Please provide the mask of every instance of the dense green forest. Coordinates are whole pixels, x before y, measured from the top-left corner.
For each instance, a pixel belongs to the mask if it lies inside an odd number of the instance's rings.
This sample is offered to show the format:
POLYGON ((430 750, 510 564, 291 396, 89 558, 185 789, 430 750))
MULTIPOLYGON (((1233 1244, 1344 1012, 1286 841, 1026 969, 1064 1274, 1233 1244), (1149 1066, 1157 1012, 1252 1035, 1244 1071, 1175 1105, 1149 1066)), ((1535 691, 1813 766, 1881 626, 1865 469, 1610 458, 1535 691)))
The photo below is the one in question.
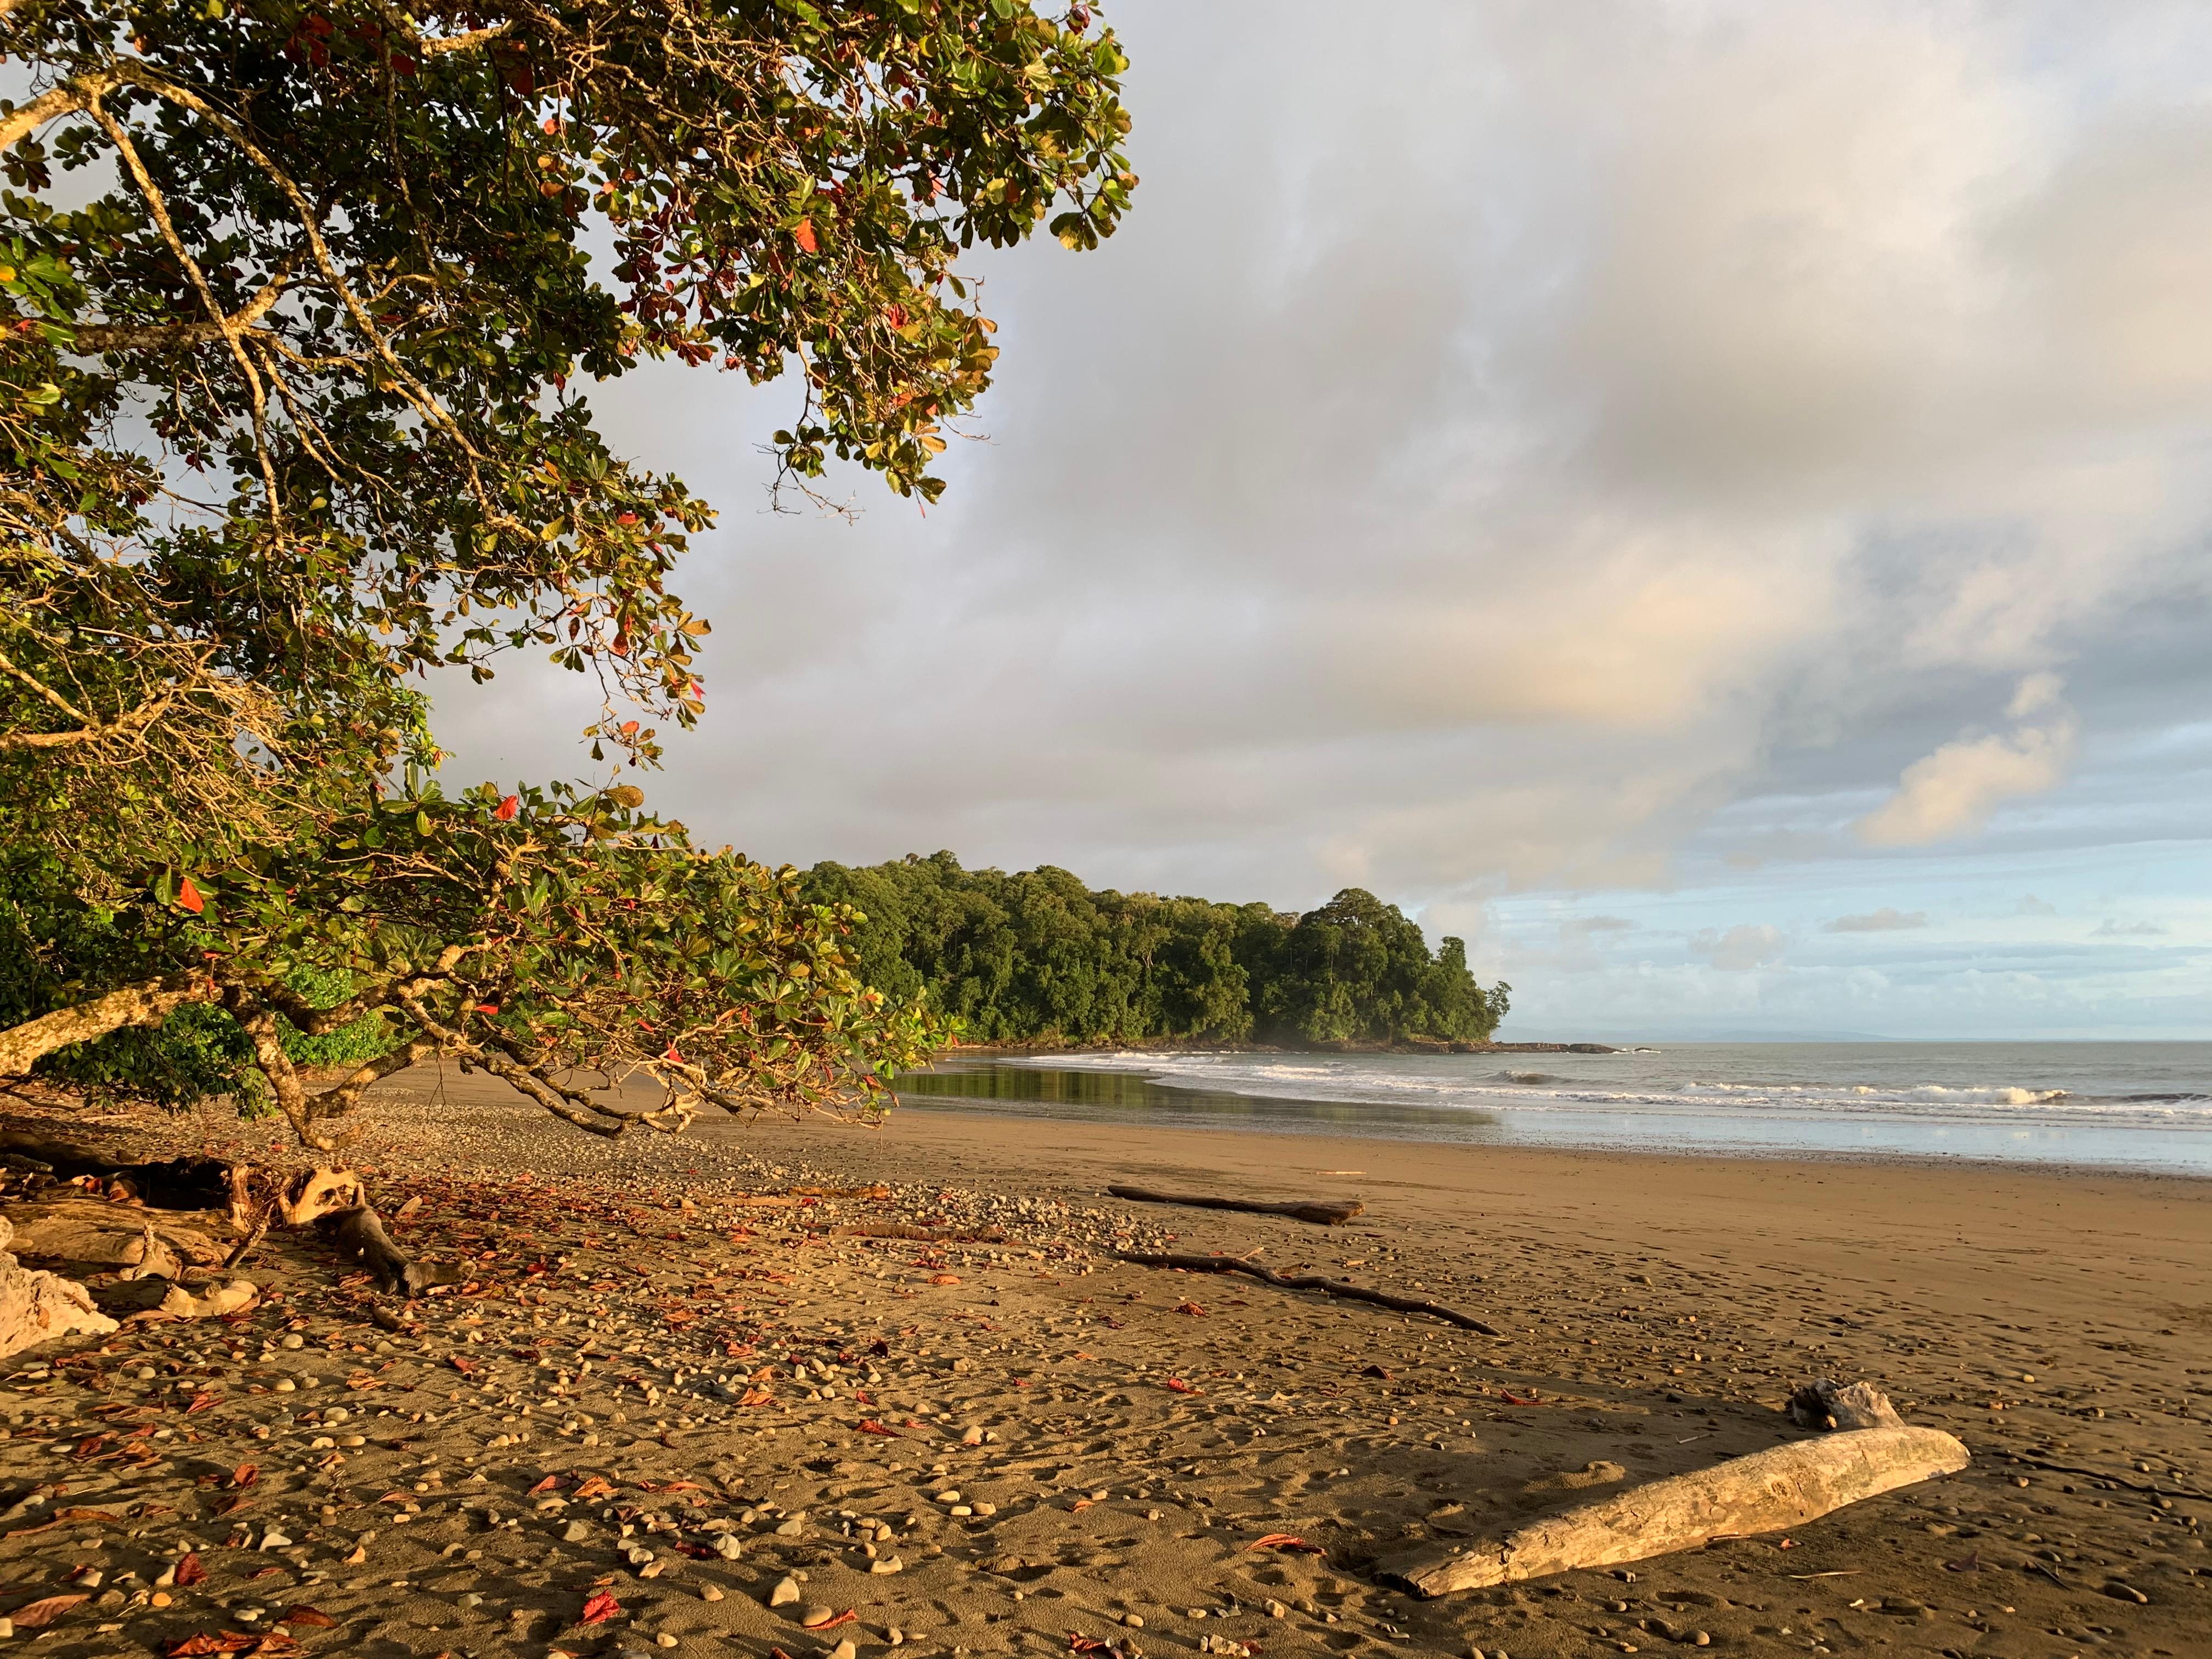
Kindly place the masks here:
POLYGON ((855 938, 861 979, 899 1000, 923 992, 934 1012, 959 1018, 968 1042, 1066 1043, 1247 1040, 1288 1044, 1488 1040, 1507 1011, 1508 986, 1479 987, 1468 969, 1463 941, 1449 938, 1431 954, 1417 924, 1366 891, 1351 888, 1304 915, 1191 898, 1091 890, 1068 872, 1048 866, 1023 872, 963 870, 949 852, 857 869, 826 861, 807 872, 801 890, 816 902, 850 902, 868 917, 855 938))

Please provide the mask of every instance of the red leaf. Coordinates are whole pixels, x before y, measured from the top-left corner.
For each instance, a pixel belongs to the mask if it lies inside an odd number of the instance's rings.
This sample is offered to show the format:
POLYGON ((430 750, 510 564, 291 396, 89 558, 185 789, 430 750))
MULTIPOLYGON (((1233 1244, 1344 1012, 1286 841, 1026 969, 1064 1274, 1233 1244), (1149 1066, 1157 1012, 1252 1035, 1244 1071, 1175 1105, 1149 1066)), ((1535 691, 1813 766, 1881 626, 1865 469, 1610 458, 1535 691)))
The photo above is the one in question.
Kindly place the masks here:
POLYGON ((181 879, 176 902, 182 908, 195 914, 204 913, 204 899, 189 876, 181 879))
POLYGON ((1500 1396, 1506 1403, 1516 1406, 1534 1406, 1543 1402, 1534 1397, 1524 1398, 1515 1394, 1510 1390, 1500 1389, 1500 1396))
POLYGON ((87 1593, 73 1593, 49 1596, 32 1602, 17 1609, 9 1615, 17 1629, 31 1629, 42 1627, 61 1614, 72 1609, 89 1599, 87 1593))
POLYGON ((508 795, 501 799, 495 810, 495 817, 501 821, 510 821, 515 817, 519 810, 519 796, 508 795))
POLYGON ((195 1551, 185 1554, 176 1565, 173 1582, 178 1588, 190 1588, 205 1581, 208 1576, 204 1564, 195 1551))
POLYGON ((792 232, 793 240, 803 251, 809 253, 816 252, 817 246, 817 236, 811 220, 802 219, 792 232))
POLYGON ((1200 1394, 1203 1391, 1179 1377, 1170 1377, 1165 1380, 1164 1386, 1170 1391, 1180 1394, 1194 1395, 1200 1394))
POLYGON ((308 1605, 295 1605, 288 1610, 278 1622, 295 1626, 318 1628, 336 1628, 337 1621, 319 1609, 308 1605))
POLYGON ((585 1603, 578 1622, 586 1625, 593 1625, 609 1620, 621 1613, 619 1604, 611 1594, 602 1592, 590 1597, 585 1603))
POLYGON ((528 1489, 525 1496, 534 1497, 557 1489, 561 1482, 559 1476, 549 1474, 528 1489))
POLYGON ((1287 1551, 1326 1555, 1326 1551, 1294 1534, 1272 1532, 1247 1547, 1249 1550, 1272 1548, 1287 1551))
POLYGON ((258 1468, 250 1464, 237 1467, 231 1477, 231 1485, 235 1488, 246 1488, 255 1484, 258 1477, 258 1468))
POLYGON ((617 1489, 603 1478, 596 1475, 586 1479, 573 1495, 574 1499, 579 1501, 597 1498, 612 1496, 617 1489))
POLYGON ((193 1395, 186 1408, 188 1413, 198 1412, 211 1407, 217 1403, 217 1397, 210 1393, 201 1392, 193 1395))
POLYGON ((897 1438, 897 1431, 886 1426, 879 1421, 873 1419, 864 1419, 857 1425, 858 1432, 897 1438))

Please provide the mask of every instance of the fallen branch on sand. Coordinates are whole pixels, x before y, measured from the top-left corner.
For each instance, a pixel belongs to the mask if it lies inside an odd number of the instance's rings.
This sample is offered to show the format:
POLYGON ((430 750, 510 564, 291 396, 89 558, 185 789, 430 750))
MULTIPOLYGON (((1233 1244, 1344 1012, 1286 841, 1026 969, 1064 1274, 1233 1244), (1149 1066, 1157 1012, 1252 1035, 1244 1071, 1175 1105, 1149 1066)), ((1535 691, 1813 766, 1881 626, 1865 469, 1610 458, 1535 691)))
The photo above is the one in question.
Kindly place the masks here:
POLYGON ((1896 1425, 1854 1427, 1758 1452, 1705 1470, 1648 1483, 1529 1524, 1492 1541, 1453 1547, 1429 1546, 1381 1566, 1379 1575, 1428 1597, 1698 1548, 1721 1538, 1748 1535, 1797 1527, 1849 1504, 1966 1467, 1970 1455, 1963 1443, 1941 1431, 1905 1426, 1880 1394, 1863 1382, 1845 1391, 1819 1384, 1813 1392, 1839 1422, 1869 1416, 1896 1425))
POLYGON ((1364 1212, 1364 1204, 1357 1200, 1312 1200, 1279 1202, 1237 1200, 1200 1194, 1163 1194, 1123 1184, 1109 1184, 1108 1194, 1128 1201, 1285 1216, 1322 1225, 1341 1225, 1364 1212))
POLYGON ((1504 1333, 1474 1316, 1425 1299, 1403 1297, 1316 1275, 1281 1274, 1250 1261, 1235 1257, 1189 1254, 1116 1251, 1115 1259, 1135 1265, 1188 1272, 1241 1273, 1283 1290, 1318 1291, 1330 1297, 1367 1303, 1396 1311, 1425 1315, 1463 1328, 1497 1338, 1504 1333))

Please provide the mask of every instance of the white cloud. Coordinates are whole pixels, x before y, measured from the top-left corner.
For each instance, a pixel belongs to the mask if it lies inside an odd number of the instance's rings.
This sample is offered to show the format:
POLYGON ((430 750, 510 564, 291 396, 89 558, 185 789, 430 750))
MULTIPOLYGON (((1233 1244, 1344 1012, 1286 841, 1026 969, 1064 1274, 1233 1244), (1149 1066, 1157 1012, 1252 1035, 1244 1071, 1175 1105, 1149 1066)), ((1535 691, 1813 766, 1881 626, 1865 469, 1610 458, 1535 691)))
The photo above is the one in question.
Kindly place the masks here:
POLYGON ((1826 931, 1832 933, 1876 933, 1923 928, 1928 925, 1926 913, 1922 911, 1903 912, 1893 907, 1885 906, 1869 913, 1838 916, 1826 925, 1826 931))
POLYGON ((2063 702, 2057 678, 2043 672, 2023 680, 2007 709, 2016 719, 2042 716, 2039 724, 2022 724, 2009 734, 1987 734, 1949 742, 1905 769, 1894 795, 1856 825, 1859 836, 1871 847, 1919 847, 1979 831, 2004 800, 2045 793, 2062 781, 2074 753, 2079 723, 2063 702))
POLYGON ((2094 932, 2092 936, 2099 938, 2132 938, 2164 936, 2170 930, 2162 924, 2147 921, 2124 923, 2107 917, 2094 932))
POLYGON ((1770 924, 1737 924, 1723 931, 1702 930, 1689 941, 1693 952, 1709 958, 1711 967, 1721 971, 1742 972, 1770 964, 1780 959, 1786 942, 1784 933, 1770 924))

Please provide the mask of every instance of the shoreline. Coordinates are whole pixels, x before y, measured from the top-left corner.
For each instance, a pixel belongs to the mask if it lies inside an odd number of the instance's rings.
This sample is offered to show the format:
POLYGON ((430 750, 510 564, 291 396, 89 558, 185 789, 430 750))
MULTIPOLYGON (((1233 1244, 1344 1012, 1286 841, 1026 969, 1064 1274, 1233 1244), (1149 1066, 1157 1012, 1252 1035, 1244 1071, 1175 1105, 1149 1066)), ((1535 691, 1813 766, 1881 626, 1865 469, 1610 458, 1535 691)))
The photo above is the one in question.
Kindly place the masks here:
MULTIPOLYGON (((1668 1155, 1540 1147, 1493 1148, 909 1111, 868 1131, 815 1121, 702 1119, 686 1136, 577 1134, 491 1079, 422 1068, 388 1079, 365 1106, 351 1162, 367 1174, 404 1247, 468 1278, 413 1304, 374 1296, 312 1237, 274 1235, 246 1265, 264 1301, 233 1322, 141 1326, 0 1364, 0 1500, 21 1504, 0 1551, 0 1617, 38 1598, 85 1593, 40 1647, 60 1659, 106 1659, 221 1629, 265 1632, 306 1607, 336 1628, 293 1626, 307 1651, 599 1659, 666 1650, 811 1659, 850 1637, 860 1659, 1030 1659, 1047 1652, 1375 1659, 1401 1652, 1565 1659, 1707 1644, 1723 1655, 1878 1649, 2008 1659, 2194 1653, 2212 1615, 2212 1392, 2200 1371, 2212 1330, 2212 1190, 2187 1179, 2011 1165, 1870 1164, 1668 1155), (1775 1535, 1425 1602, 1377 1581, 1376 1563, 1413 1545, 1486 1537, 1570 1504, 1797 1438, 1779 1409, 1790 1387, 1813 1376, 1874 1381, 1911 1420, 1966 1440, 1970 1467, 1775 1535), (1148 1269, 1115 1259, 1127 1249, 1227 1253, 1431 1299, 1494 1322, 1499 1336, 1235 1279, 1148 1269), (1360 1199, 1348 1226, 1110 1200, 1108 1181, 1236 1197, 1360 1199), (757 1206, 751 1196, 812 1182, 852 1194, 757 1206), (210 1576, 152 1594, 189 1550, 210 1576), (934 1240, 866 1235, 868 1226, 948 1229, 934 1240)), ((99 1135, 139 1147, 305 1163, 273 1124, 104 1113, 99 1135)))

